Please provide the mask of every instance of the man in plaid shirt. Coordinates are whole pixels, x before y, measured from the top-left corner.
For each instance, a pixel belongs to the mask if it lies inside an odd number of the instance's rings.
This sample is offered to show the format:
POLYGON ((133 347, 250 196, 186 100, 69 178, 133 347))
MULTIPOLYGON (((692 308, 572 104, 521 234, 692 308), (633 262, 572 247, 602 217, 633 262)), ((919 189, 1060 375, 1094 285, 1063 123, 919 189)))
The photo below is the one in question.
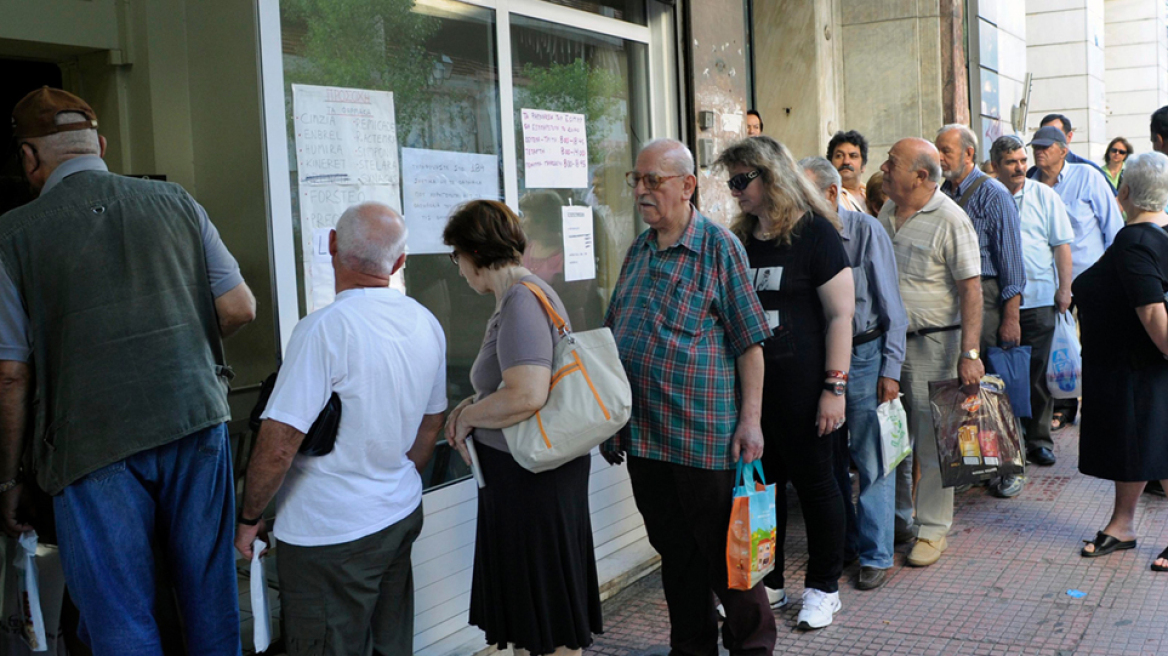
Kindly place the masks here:
POLYGON ((612 329, 633 391, 633 415, 627 427, 601 447, 605 459, 619 465, 627 454, 633 493, 651 544, 662 557, 662 579, 671 621, 671 654, 707 655, 717 648, 717 625, 712 589, 726 608, 723 644, 734 656, 772 654, 776 638, 775 620, 762 584, 748 591, 727 589, 726 544, 736 461, 752 462, 763 454, 760 420, 764 364, 760 343, 772 334, 748 277, 745 249, 727 229, 703 217, 689 204, 697 184, 692 153, 680 142, 663 139, 646 144, 626 178, 635 193, 640 214, 650 228, 635 240, 626 257, 604 323, 612 329))

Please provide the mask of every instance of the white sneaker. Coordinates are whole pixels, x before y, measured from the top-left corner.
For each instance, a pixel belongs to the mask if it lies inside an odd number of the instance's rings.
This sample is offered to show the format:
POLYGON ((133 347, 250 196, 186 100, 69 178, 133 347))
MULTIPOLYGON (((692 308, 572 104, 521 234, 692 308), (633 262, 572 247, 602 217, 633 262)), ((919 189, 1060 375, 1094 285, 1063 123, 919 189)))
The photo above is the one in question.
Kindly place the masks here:
POLYGON ((828 626, 832 623, 834 613, 838 612, 841 608, 838 592, 828 593, 812 588, 806 588, 803 593, 803 605, 798 617, 798 628, 803 630, 818 629, 828 626))
POLYGON ((771 608, 777 610, 785 607, 788 605, 789 601, 784 589, 780 589, 776 590, 765 587, 771 608))

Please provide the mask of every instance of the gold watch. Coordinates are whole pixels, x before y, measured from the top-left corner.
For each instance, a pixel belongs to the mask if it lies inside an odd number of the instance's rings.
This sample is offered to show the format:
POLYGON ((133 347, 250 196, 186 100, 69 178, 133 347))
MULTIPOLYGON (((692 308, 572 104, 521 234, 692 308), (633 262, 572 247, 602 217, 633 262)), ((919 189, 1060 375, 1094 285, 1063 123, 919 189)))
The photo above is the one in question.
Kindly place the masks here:
POLYGON ((971 349, 966 351, 961 354, 961 358, 972 360, 978 360, 980 355, 978 349, 971 349))

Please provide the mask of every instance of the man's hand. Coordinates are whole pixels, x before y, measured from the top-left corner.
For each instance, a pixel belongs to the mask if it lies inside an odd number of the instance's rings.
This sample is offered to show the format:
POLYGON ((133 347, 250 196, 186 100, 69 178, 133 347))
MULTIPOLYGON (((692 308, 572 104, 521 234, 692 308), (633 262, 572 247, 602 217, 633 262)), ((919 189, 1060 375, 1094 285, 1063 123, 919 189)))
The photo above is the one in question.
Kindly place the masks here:
POLYGON ((18 537, 23 533, 33 529, 32 525, 20 520, 28 516, 25 510, 30 506, 23 484, 19 484, 0 495, 0 512, 3 516, 4 525, 3 529, 6 534, 14 538, 18 537))
POLYGON ((964 357, 960 357, 958 367, 958 374, 961 381, 962 385, 969 386, 978 385, 985 372, 984 364, 981 359, 972 360, 964 357))
POLYGON ((606 450, 602 448, 600 452, 602 456, 608 464, 616 466, 620 465, 624 462, 625 452, 620 450, 606 450))
MULTIPOLYGON (((235 540, 235 546, 239 553, 250 561, 253 556, 253 544, 257 536, 271 547, 271 543, 269 539, 265 520, 261 518, 258 524, 254 526, 250 526, 242 524, 238 524, 235 540)), ((260 557, 264 557, 270 548, 265 548, 260 557)))
POLYGON ((1055 303, 1058 313, 1062 314, 1069 310, 1072 300, 1072 293, 1068 290, 1058 290, 1055 295, 1055 303))
POLYGON ((1004 347, 1015 346, 1021 343, 1021 332, 1020 323, 1017 318, 1004 317, 1002 319, 999 330, 999 343, 1004 347))
POLYGON ((746 463, 750 463, 762 456, 764 444, 763 435, 759 424, 739 421, 732 440, 731 449, 731 455, 732 461, 736 462, 740 459, 746 463))
POLYGON ((878 403, 884 403, 899 398, 900 386, 897 380, 886 377, 879 377, 878 382, 878 403))

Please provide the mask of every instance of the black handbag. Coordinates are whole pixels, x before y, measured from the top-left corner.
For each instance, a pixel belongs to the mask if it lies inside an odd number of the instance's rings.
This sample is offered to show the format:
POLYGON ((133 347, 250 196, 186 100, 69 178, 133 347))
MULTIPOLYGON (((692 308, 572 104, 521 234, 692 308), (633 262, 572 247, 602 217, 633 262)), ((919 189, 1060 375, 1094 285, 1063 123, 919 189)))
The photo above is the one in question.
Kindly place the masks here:
MULTIPOLYGON (((333 392, 325 406, 312 425, 301 444, 298 453, 308 456, 324 456, 334 449, 342 411, 341 402, 337 393, 333 392)), ((250 414, 249 426, 254 434, 258 434, 262 421, 260 417, 265 410, 276 381, 278 372, 272 374, 262 383, 258 399, 250 414)))

